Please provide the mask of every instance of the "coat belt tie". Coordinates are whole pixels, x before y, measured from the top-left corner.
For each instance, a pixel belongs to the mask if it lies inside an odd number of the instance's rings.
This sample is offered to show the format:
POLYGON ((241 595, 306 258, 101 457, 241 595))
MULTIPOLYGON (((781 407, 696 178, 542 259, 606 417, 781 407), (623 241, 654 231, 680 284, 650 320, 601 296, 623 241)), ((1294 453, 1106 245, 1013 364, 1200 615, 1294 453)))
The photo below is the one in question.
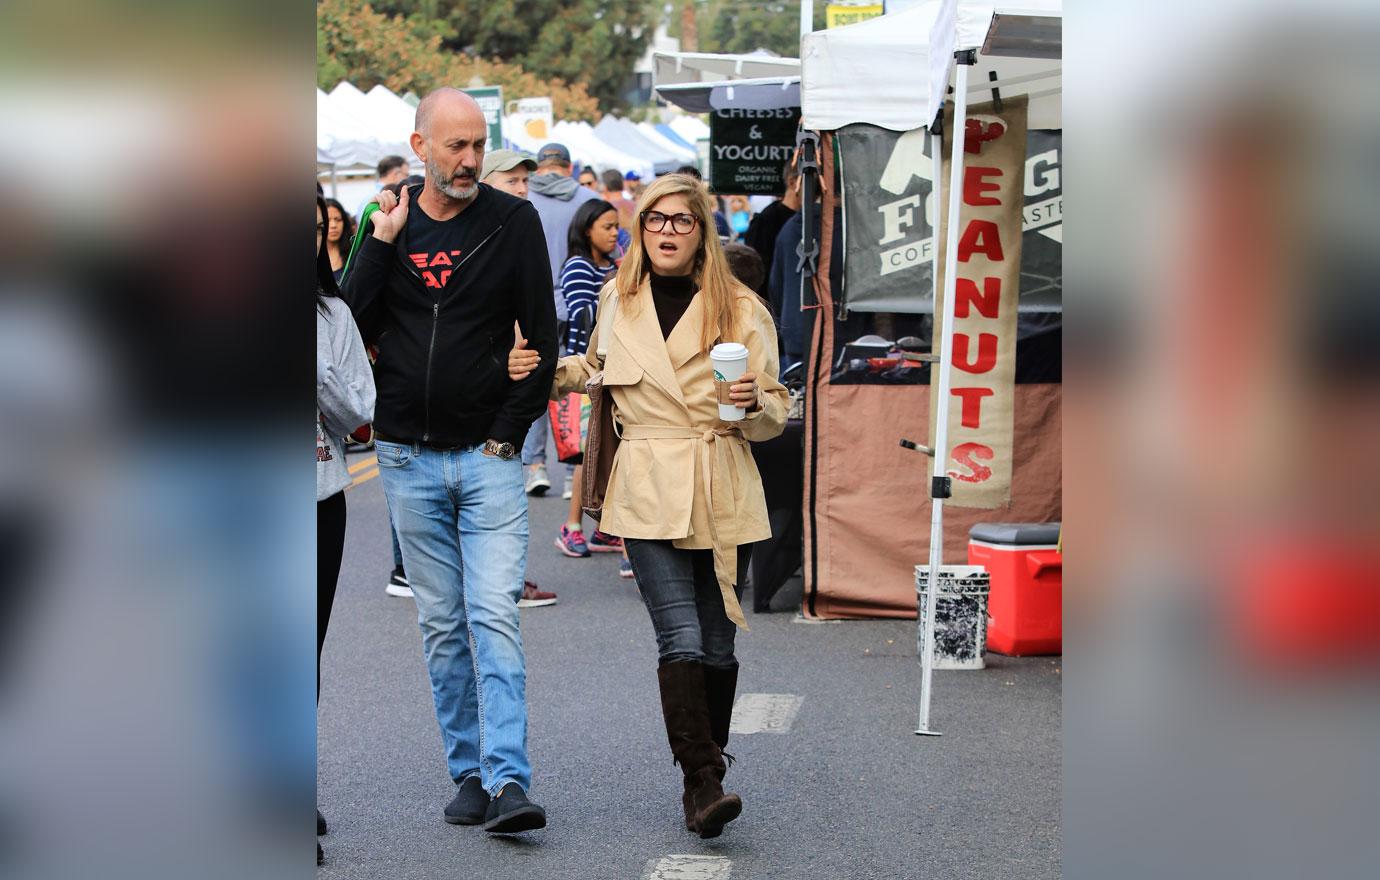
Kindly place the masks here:
POLYGON ((703 492, 710 511, 709 521, 715 573, 727 617, 744 631, 749 630, 733 587, 738 578, 736 545, 727 548, 719 533, 719 521, 727 522, 734 517, 733 499, 722 482, 728 472, 731 442, 743 440, 741 433, 736 427, 725 425, 708 429, 683 426, 623 424, 621 434, 622 440, 680 439, 701 440, 700 459, 703 492))

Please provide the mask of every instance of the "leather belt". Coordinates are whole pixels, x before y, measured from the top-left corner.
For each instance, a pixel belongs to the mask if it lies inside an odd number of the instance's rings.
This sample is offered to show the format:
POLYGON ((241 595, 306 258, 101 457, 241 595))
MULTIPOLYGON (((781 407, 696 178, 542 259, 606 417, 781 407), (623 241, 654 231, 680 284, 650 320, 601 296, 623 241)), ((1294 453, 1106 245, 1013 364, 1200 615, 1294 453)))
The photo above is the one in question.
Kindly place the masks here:
POLYGON ((438 451, 453 451, 481 445, 483 441, 450 444, 444 443, 428 442, 398 438, 383 433, 375 430, 375 439, 400 445, 416 445, 438 451))

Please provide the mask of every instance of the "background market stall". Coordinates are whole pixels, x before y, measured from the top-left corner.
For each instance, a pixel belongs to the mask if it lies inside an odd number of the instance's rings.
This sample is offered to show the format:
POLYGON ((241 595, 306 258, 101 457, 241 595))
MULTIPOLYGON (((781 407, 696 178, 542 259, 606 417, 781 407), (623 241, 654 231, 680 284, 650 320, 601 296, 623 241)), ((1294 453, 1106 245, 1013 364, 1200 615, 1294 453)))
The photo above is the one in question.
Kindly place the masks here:
MULTIPOLYGON (((878 327, 879 316, 844 311, 847 296, 842 268, 832 256, 843 248, 823 246, 813 287, 818 313, 843 319, 814 322, 809 383, 806 441, 807 491, 804 612, 811 617, 916 616, 912 566, 930 556, 929 526, 933 517, 923 461, 896 447, 898 437, 926 438, 929 429, 930 391, 928 384, 868 384, 838 369, 845 343, 855 340, 859 331, 878 327)), ((930 41, 944 3, 933 2, 855 25, 804 36, 801 92, 804 127, 828 132, 859 123, 899 131, 919 130, 935 121, 946 89, 949 64, 935 60, 930 41)), ((1010 506, 1003 510, 951 509, 943 540, 945 558, 963 559, 969 526, 996 518, 1026 521, 1057 521, 1061 510, 1060 394, 1058 363, 1036 363, 1025 378, 1018 349, 1014 434, 1022 440, 1012 479, 1010 506)), ((1002 95, 1030 94, 1031 127, 1060 127, 1058 62, 979 54, 984 70, 994 71, 997 79, 971 78, 965 98, 991 99, 993 87, 1002 95)), ((1012 14, 994 4, 957 3, 955 36, 946 45, 981 49, 1012 14)), ((821 163, 827 192, 821 232, 826 243, 842 237, 836 223, 837 187, 833 185, 833 162, 821 163)), ((933 291, 917 284, 911 313, 921 315, 933 311, 933 291)), ((1059 17, 1058 3, 1042 3, 1037 11, 1046 20, 1059 17)), ((920 161, 914 171, 932 179, 933 168, 920 161)), ((903 326, 903 320, 887 317, 881 327, 903 326)), ((846 170, 841 189, 850 186, 846 170)))
MULTIPOLYGON (((931 597, 946 550, 950 564, 961 559, 969 525, 982 520, 1058 521, 1061 504, 1060 387, 1055 381, 1016 386, 1008 417, 1004 509, 994 518, 991 498, 977 502, 971 492, 946 533, 944 515, 954 478, 964 478, 949 441, 951 389, 955 360, 955 285, 959 274, 961 205, 997 204, 1001 200, 974 194, 974 178, 964 176, 965 152, 979 152, 985 140, 1037 127, 1060 128, 1061 8, 1060 0, 1034 0, 1019 8, 983 3, 934 0, 906 11, 844 28, 802 36, 804 126, 841 134, 847 126, 870 125, 907 133, 947 122, 952 141, 951 174, 942 175, 938 139, 930 136, 928 161, 919 153, 920 136, 904 151, 896 138, 886 167, 870 166, 883 188, 904 194, 916 177, 929 177, 934 202, 929 210, 930 290, 926 305, 922 283, 912 293, 895 289, 886 304, 853 302, 855 307, 928 312, 938 380, 932 385, 838 388, 840 377, 824 354, 834 352, 834 321, 820 319, 814 326, 806 431, 810 505, 806 526, 806 611, 814 616, 846 616, 864 609, 913 614, 910 573, 918 559, 929 558, 923 578, 931 597), (928 416, 932 463, 928 494, 922 481, 875 480, 893 519, 868 516, 879 498, 850 497, 836 478, 832 460, 846 455, 898 473, 905 465, 883 450, 896 438, 885 431, 850 432, 849 427, 873 422, 867 414, 898 413, 924 438, 917 412, 928 416), (1000 115, 1003 99, 1021 104, 1015 128, 1000 115), (988 114, 969 120, 968 105, 991 96, 988 114), (934 314, 939 299, 937 258, 944 257, 943 314, 934 314), (942 115, 954 62, 952 112, 942 115), (927 513, 930 524, 928 546, 917 547, 927 513), (913 406, 893 399, 898 388, 913 396, 913 406), (902 69, 924 74, 900 79, 887 72, 902 69), (852 93, 860 81, 871 85, 862 95, 852 93), (938 224, 946 219, 948 230, 941 242, 938 224), (907 483, 918 491, 894 491, 907 483)), ((920 651, 923 670, 918 733, 933 734, 929 716, 935 613, 925 615, 920 651)), ((847 316, 847 296, 830 264, 838 248, 826 246, 814 287, 823 310, 838 302, 847 316)), ((881 209, 901 205, 879 243, 903 236, 901 211, 926 204, 918 193, 881 209)), ((925 250, 917 242, 913 254, 879 270, 920 268, 925 250)), ((834 242, 832 221, 836 186, 826 200, 823 241, 834 242)), ((1003 170, 976 166, 978 188, 1003 170)), ((872 180, 851 180, 845 161, 842 188, 870 185, 872 180)), ((824 178, 832 177, 833 163, 825 162, 824 178)), ((847 484, 856 485, 857 474, 850 471, 847 484)), ((967 397, 962 423, 969 425, 967 397)))

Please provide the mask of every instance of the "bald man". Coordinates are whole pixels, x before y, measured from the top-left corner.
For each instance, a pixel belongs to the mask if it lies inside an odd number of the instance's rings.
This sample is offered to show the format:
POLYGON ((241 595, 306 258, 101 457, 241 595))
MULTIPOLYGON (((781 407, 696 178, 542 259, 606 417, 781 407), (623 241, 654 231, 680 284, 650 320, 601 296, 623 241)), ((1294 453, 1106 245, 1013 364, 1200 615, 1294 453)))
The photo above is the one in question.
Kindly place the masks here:
POLYGON ((531 204, 479 182, 488 124, 472 97, 447 87, 426 96, 418 106, 411 146, 425 167, 425 182, 379 196, 380 208, 342 288, 367 343, 378 343, 376 445, 382 483, 395 521, 404 564, 417 604, 427 666, 450 774, 459 789, 443 812, 449 824, 479 824, 493 833, 513 833, 545 827, 545 811, 527 798, 532 781, 526 739, 525 662, 518 623, 529 531, 522 467, 516 453, 531 423, 544 413, 556 363, 556 331, 551 278, 540 219, 531 204), (514 341, 515 321, 528 331, 529 345, 540 351, 540 368, 521 382, 508 381, 505 358, 514 341))

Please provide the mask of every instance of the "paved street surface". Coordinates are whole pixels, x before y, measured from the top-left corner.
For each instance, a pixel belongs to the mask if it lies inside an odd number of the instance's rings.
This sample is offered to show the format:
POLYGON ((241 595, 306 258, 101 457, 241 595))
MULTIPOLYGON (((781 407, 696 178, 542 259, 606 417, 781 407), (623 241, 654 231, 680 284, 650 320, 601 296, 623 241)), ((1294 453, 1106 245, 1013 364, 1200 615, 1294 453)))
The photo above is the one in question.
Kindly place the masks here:
POLYGON ((774 598, 774 614, 753 615, 750 594, 743 600, 751 632, 739 634, 740 702, 733 733, 727 750, 738 758, 725 787, 743 796, 745 811, 718 839, 703 841, 685 831, 680 815, 679 771, 672 763, 660 716, 653 631, 632 580, 619 579, 617 553, 569 560, 552 545, 568 503, 559 497, 564 465, 552 467, 553 491, 530 503, 529 578, 560 595, 559 605, 522 610, 522 631, 528 664, 529 742, 534 774, 533 798, 548 811, 548 829, 506 838, 443 822, 441 813, 454 791, 443 759, 412 601, 384 594, 391 558, 385 503, 371 453, 355 453, 356 485, 347 491, 349 522, 344 563, 323 659, 319 728, 319 803, 330 824, 322 878, 441 878, 623 880, 790 880, 794 878, 1056 878, 1060 872, 1060 658, 989 658, 984 672, 936 672, 932 723, 943 737, 915 736, 919 679, 914 620, 808 624, 798 620, 798 578, 774 598))

